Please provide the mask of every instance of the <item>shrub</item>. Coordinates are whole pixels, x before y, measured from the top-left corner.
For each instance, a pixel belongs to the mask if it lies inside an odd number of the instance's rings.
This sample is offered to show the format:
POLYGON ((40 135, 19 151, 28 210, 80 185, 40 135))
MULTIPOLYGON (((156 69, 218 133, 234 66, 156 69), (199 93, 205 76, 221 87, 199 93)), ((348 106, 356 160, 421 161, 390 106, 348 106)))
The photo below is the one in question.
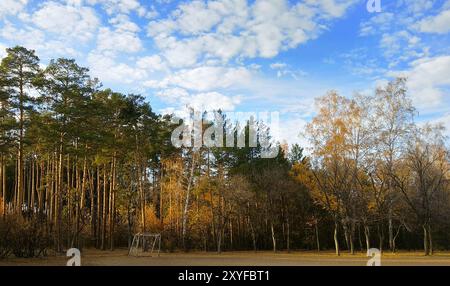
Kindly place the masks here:
POLYGON ((11 248, 10 238, 12 230, 13 223, 9 217, 5 218, 7 219, 0 219, 0 259, 8 257, 10 254, 12 249, 11 248))
POLYGON ((7 215, 5 219, 0 222, 0 257, 8 257, 11 252, 13 254, 17 257, 29 258, 34 257, 45 256, 46 252, 50 245, 51 240, 50 237, 45 229, 45 224, 41 218, 37 216, 23 217, 25 216, 14 214, 16 215, 7 215))

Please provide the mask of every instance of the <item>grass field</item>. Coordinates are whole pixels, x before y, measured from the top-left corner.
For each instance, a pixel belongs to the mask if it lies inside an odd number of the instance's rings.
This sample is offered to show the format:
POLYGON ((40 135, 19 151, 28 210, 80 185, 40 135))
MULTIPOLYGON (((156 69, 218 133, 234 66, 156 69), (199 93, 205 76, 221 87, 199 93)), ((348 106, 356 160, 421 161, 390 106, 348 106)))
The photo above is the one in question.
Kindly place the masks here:
MULTIPOLYGON (((111 251, 86 250, 82 252, 81 263, 84 266, 365 266, 368 260, 364 254, 360 253, 355 255, 343 254, 338 258, 331 252, 323 252, 319 254, 315 252, 295 252, 289 253, 281 252, 275 254, 271 252, 228 252, 220 254, 199 252, 183 253, 161 253, 161 256, 129 257, 126 249, 111 251)), ((421 253, 417 252, 402 252, 395 254, 386 254, 382 256, 381 262, 383 266, 450 266, 450 252, 446 252, 436 253, 434 256, 426 257, 421 253)), ((25 259, 20 259, 12 258, 4 260, 0 260, 0 266, 64 266, 68 259, 64 256, 50 256, 45 258, 25 259)))

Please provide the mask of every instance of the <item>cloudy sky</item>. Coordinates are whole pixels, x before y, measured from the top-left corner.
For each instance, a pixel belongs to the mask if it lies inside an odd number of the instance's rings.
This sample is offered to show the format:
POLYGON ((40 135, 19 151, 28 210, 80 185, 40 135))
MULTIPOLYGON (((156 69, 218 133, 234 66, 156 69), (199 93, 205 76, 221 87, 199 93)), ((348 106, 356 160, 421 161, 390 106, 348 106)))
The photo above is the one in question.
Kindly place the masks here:
POLYGON ((370 92, 377 86, 398 75, 408 76, 410 95, 419 112, 419 121, 444 122, 450 129, 450 0, 382 0, 382 13, 368 13, 366 6, 367 0, 226 0, 204 1, 137 0, 0 0, 0 58, 4 56, 6 47, 21 45, 36 50, 44 65, 52 58, 63 57, 75 58, 79 64, 89 67, 92 75, 99 78, 105 86, 127 93, 140 93, 146 96, 157 112, 168 112, 182 110, 188 105, 198 109, 220 109, 228 111, 280 111, 282 137, 291 143, 303 141, 296 135, 314 113, 314 99, 332 88, 349 97, 354 92, 370 92))

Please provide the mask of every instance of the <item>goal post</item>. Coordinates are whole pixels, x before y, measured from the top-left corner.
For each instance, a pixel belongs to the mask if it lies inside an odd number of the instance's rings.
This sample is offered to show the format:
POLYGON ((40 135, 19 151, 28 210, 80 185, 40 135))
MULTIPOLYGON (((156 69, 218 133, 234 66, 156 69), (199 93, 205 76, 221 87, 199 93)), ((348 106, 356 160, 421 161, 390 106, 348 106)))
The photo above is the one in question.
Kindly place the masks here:
POLYGON ((150 253, 150 256, 152 256, 154 252, 157 252, 158 258, 160 254, 161 244, 161 234, 157 233, 138 233, 134 235, 130 248, 128 256, 140 256, 146 253, 150 253))

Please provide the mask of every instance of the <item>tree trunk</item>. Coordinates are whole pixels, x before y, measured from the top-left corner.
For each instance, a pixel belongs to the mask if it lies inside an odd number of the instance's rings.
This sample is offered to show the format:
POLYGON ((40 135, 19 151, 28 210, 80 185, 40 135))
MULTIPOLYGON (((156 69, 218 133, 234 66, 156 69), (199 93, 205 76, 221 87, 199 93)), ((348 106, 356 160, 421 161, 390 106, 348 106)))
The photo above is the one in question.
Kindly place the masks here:
POLYGON ((4 155, 2 153, 1 160, 1 171, 2 175, 1 179, 2 191, 3 201, 2 199, 3 207, 3 213, 2 215, 4 220, 6 217, 6 210, 7 206, 6 202, 7 198, 6 193, 7 188, 6 185, 6 168, 4 159, 4 155))
POLYGON ((348 228, 347 223, 345 220, 342 224, 342 226, 344 231, 344 235, 346 246, 348 251, 351 251, 350 242, 349 232, 348 228))
POLYGON ((350 252, 353 256, 355 253, 354 248, 355 250, 354 243, 355 226, 355 224, 353 220, 351 223, 349 235, 350 248, 350 252))
POLYGON ((55 208, 55 220, 57 227, 57 251, 60 252, 62 251, 61 239, 62 235, 62 204, 63 192, 62 188, 63 174, 63 153, 62 136, 61 138, 60 145, 60 149, 58 165, 57 191, 57 194, 55 200, 56 201, 55 208))
POLYGON ((393 226, 392 211, 393 210, 389 209, 388 220, 388 226, 389 246, 392 253, 395 251, 394 248, 394 244, 393 239, 394 241, 393 226))
POLYGON ((100 180, 100 168, 101 167, 97 166, 96 171, 97 178, 96 186, 97 196, 96 217, 96 247, 100 249, 100 239, 99 239, 101 232, 101 214, 103 213, 102 208, 102 194, 100 180))
POLYGON ((139 161, 137 159, 138 175, 138 182, 139 190, 140 202, 141 222, 141 226, 142 232, 143 234, 146 230, 145 213, 145 197, 142 179, 143 181, 142 175, 143 177, 142 171, 142 167, 139 161))
POLYGON ((426 256, 433 255, 432 237, 431 234, 431 228, 429 223, 427 223, 422 226, 423 227, 424 235, 424 253, 426 256))
POLYGON ((103 168, 103 211, 102 218, 101 237, 101 249, 105 251, 106 244, 105 246, 106 234, 107 214, 108 207, 107 186, 107 182, 106 165, 104 165, 103 168))
POLYGON ((115 182, 116 162, 116 156, 114 153, 111 171, 111 175, 110 196, 110 204, 109 219, 110 217, 109 224, 109 230, 110 246, 110 250, 114 250, 114 239, 113 235, 114 231, 114 225, 115 217, 114 219, 115 211, 115 182))
MULTIPOLYGON (((219 230, 217 236, 217 253, 220 254, 221 252, 222 235, 222 231, 220 230, 219 230)), ((184 246, 184 241, 183 243, 183 248, 184 246)))
POLYGON ((273 252, 276 252, 277 248, 276 247, 276 240, 274 228, 273 222, 271 220, 271 232, 272 240, 273 248, 273 252))
POLYGON ((30 208, 32 212, 33 214, 35 210, 35 187, 36 179, 35 174, 36 170, 35 169, 35 165, 38 163, 34 161, 32 158, 31 163, 32 167, 31 168, 31 187, 30 191, 31 193, 30 204, 30 208))
POLYGON ((319 231, 318 222, 316 222, 315 225, 315 231, 316 241, 317 251, 320 252, 320 242, 319 231))
POLYGON ((249 222, 250 226, 252 239, 254 251, 255 253, 257 252, 256 235, 253 224, 250 218, 249 217, 249 222))
POLYGON ((422 227, 423 227, 423 233, 424 237, 423 238, 424 248, 424 252, 425 256, 428 256, 430 254, 429 247, 429 242, 428 231, 428 227, 425 223, 422 227))
POLYGON ((289 216, 287 216, 287 250, 289 254, 290 251, 290 225, 289 216))
POLYGON ((402 226, 400 225, 397 229, 396 233, 393 238, 393 251, 395 254, 396 250, 396 240, 400 232, 402 226))
MULTIPOLYGON (((18 206, 17 208, 18 200, 18 195, 17 180, 14 180, 13 190, 13 210, 14 212, 18 212, 18 206)), ((14 175, 16 179, 18 175, 18 160, 15 160, 15 164, 14 175)))
POLYGON ((186 250, 186 246, 185 241, 187 229, 187 222, 188 210, 190 199, 190 191, 193 179, 194 171, 196 162, 195 161, 195 153, 193 153, 192 156, 192 160, 190 173, 188 181, 188 185, 186 191, 185 203, 183 213, 182 234, 182 242, 184 250, 186 250))
MULTIPOLYGON (((20 80, 19 87, 19 127, 19 144, 18 151, 17 174, 17 200, 16 211, 21 212, 24 199, 24 195, 23 172, 23 148, 24 126, 24 88, 24 84, 21 78, 20 80)), ((22 69, 21 72, 22 74, 22 69)))
POLYGON ((428 225, 428 230, 429 246, 429 254, 432 255, 433 255, 433 245, 432 238, 431 227, 429 223, 428 225))
POLYGON ((339 242, 338 239, 338 224, 337 220, 335 220, 334 235, 335 251, 337 256, 340 256, 339 242))
POLYGON ((369 251, 370 247, 370 231, 369 227, 365 224, 364 225, 364 231, 366 246, 367 251, 369 251))
POLYGON ((133 234, 132 231, 132 217, 130 205, 132 203, 129 203, 128 207, 127 205, 127 221, 128 239, 128 248, 132 247, 131 246, 133 234))
POLYGON ((378 228, 379 244, 379 249, 381 253, 383 250, 384 236, 383 225, 378 224, 378 228))
MULTIPOLYGON (((4 175, 3 172, 3 154, 1 154, 0 157, 0 182, 4 181, 3 180, 4 175)), ((0 195, 2 199, 3 201, 5 197, 4 191, 5 192, 2 184, 0 184, 0 195)))
POLYGON ((96 216, 95 199, 95 194, 93 176, 91 170, 88 170, 86 174, 87 178, 86 178, 89 184, 90 194, 90 220, 91 236, 96 239, 96 225, 95 220, 96 216))
MULTIPOLYGON (((44 160, 41 161, 40 172, 39 188, 38 207, 40 212, 42 213, 44 210, 44 202, 46 202, 48 201, 44 199, 44 178, 49 175, 47 174, 46 176, 45 172, 45 164, 44 160)), ((47 197, 48 192, 48 188, 45 192, 45 193, 47 197)), ((48 205, 47 206, 46 204, 45 209, 47 209, 48 205)))
POLYGON ((230 240, 230 248, 232 251, 233 247, 233 223, 231 219, 229 220, 229 224, 230 240))

